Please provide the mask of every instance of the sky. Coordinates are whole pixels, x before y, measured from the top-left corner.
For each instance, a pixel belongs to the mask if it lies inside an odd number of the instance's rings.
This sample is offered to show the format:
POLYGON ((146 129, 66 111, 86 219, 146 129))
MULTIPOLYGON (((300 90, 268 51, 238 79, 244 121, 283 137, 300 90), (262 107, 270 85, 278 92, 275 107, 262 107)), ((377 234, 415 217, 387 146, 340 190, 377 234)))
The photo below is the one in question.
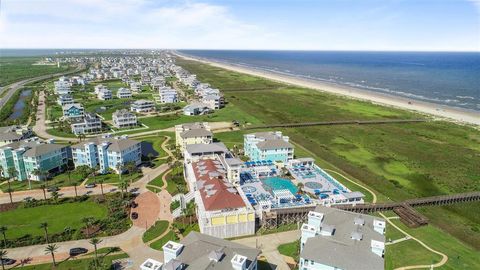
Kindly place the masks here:
POLYGON ((243 49, 288 50, 361 50, 414 51, 480 51, 480 0, 256 0, 185 0, 0 0, 0 48, 156 48, 191 49, 243 49))

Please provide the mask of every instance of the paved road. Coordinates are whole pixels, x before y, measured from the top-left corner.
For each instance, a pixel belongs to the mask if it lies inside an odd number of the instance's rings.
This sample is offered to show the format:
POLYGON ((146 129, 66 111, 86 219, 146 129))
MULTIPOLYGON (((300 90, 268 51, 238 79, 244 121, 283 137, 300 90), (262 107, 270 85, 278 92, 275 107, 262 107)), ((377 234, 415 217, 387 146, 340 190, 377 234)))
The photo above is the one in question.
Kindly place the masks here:
POLYGON ((78 72, 85 68, 84 66, 78 66, 75 70, 71 71, 53 74, 40 76, 39 77, 31 78, 16 82, 12 84, 6 86, 2 88, 2 92, 7 91, 0 99, 0 107, 3 107, 6 102, 10 99, 17 90, 23 87, 27 84, 43 80, 61 76, 70 74, 78 72))
POLYGON ((266 258, 269 263, 276 265, 278 270, 290 270, 282 255, 277 250, 278 246, 282 244, 294 242, 300 238, 300 230, 293 230, 295 231, 290 231, 273 234, 244 238, 232 241, 234 242, 248 246, 254 248, 258 248, 262 250, 262 253, 266 258))

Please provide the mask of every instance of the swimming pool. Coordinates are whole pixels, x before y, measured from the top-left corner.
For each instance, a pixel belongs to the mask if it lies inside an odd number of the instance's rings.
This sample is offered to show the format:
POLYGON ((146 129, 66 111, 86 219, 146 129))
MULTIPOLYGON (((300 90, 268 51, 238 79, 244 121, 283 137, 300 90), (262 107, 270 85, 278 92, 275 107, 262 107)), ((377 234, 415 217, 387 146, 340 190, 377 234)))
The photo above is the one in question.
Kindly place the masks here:
POLYGON ((298 190, 296 186, 288 179, 286 179, 278 177, 268 177, 270 178, 263 179, 262 182, 263 184, 273 191, 273 190, 288 189, 292 194, 296 194, 298 190))

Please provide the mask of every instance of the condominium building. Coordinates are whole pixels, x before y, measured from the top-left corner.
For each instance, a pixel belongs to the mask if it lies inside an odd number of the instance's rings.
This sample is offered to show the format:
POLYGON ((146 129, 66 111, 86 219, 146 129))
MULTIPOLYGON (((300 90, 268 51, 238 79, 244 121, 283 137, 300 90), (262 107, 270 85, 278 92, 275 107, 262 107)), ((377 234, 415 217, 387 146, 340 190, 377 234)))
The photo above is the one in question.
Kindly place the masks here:
POLYGON ((177 125, 175 126, 176 142, 176 146, 181 150, 179 151, 183 152, 188 144, 208 144, 212 143, 213 139, 213 135, 207 122, 198 122, 194 123, 189 123, 177 125))
POLYGON ((385 232, 386 225, 385 220, 376 217, 363 214, 345 211, 334 208, 321 206, 317 206, 315 210, 308 213, 308 223, 303 224, 301 228, 300 253, 300 258, 299 269, 306 270, 329 269, 356 270, 384 270, 385 232))
POLYGON ((250 134, 244 135, 244 145, 245 155, 249 157, 253 161, 265 160, 278 161, 285 163, 294 158, 294 147, 289 141, 289 136, 283 136, 281 131, 276 131, 274 132, 261 132, 250 134))
POLYGON ((0 146, 1 146, 26 139, 32 136, 33 136, 33 134, 31 129, 32 128, 15 125, 11 125, 13 126, 0 127, 0 146))
POLYGON ((178 95, 176 90, 169 87, 162 87, 160 88, 159 89, 159 98, 161 103, 173 103, 178 102, 178 95))
POLYGON ((5 145, 0 148, 0 165, 2 168, 2 176, 9 178, 15 177, 18 180, 43 180, 49 174, 61 171, 63 166, 68 162, 68 145, 55 144, 53 141, 44 142, 36 137, 21 141, 5 145), (11 167, 15 169, 15 176, 9 174, 11 167), (42 171, 42 175, 35 175, 35 171, 42 171))
MULTIPOLYGON (((172 269, 179 270, 212 270, 216 269, 235 270, 257 270, 258 257, 261 252, 260 250, 215 237, 192 231, 184 238, 179 242, 169 241, 162 247, 164 256, 164 263, 160 265, 157 270, 168 270, 172 269)), ((148 270, 154 270, 156 269, 146 269, 141 267, 141 269, 148 270)))
POLYGON ((141 83, 136 82, 132 82, 130 85, 130 90, 135 93, 138 93, 142 91, 142 87, 141 83))
POLYGON ((138 166, 141 162, 141 142, 129 139, 125 136, 117 137, 113 137, 109 135, 105 135, 84 141, 72 146, 72 154, 75 167, 85 165, 94 168, 98 165, 101 173, 107 173, 109 169, 110 169, 118 173, 119 166, 126 166, 126 164, 132 162, 138 166))
POLYGON ((137 126, 138 122, 137 121, 137 116, 133 113, 125 109, 121 109, 123 110, 118 110, 112 114, 113 125, 117 128, 119 128, 132 127, 137 126))
POLYGON ((153 101, 149 100, 135 100, 131 105, 130 110, 134 112, 140 113, 151 112, 155 110, 155 105, 153 101))
POLYGON ((122 87, 117 90, 117 98, 122 99, 126 98, 130 98, 132 97, 132 93, 129 89, 125 88, 122 87))
POLYGON ((84 116, 84 109, 81 103, 73 103, 71 104, 67 104, 63 106, 62 105, 63 116, 68 119, 79 118, 80 118, 84 116))
POLYGON ((95 133, 101 132, 102 128, 102 124, 101 120, 96 114, 90 113, 85 113, 83 118, 79 119, 75 119, 71 121, 73 122, 71 125, 72 132, 76 135, 82 134, 95 133))

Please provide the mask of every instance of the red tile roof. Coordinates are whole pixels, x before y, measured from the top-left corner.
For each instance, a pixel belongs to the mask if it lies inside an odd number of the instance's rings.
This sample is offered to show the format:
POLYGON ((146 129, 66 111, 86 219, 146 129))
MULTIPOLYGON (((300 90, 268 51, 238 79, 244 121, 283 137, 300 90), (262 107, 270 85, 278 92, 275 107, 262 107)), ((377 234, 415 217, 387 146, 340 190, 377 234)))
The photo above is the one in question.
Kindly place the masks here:
POLYGON ((207 211, 212 211, 226 209, 231 209, 245 207, 245 204, 238 192, 228 181, 226 177, 225 169, 218 160, 207 159, 205 160, 201 160, 192 164, 197 182, 203 182, 203 185, 199 186, 199 190, 203 201, 204 206, 207 211))

